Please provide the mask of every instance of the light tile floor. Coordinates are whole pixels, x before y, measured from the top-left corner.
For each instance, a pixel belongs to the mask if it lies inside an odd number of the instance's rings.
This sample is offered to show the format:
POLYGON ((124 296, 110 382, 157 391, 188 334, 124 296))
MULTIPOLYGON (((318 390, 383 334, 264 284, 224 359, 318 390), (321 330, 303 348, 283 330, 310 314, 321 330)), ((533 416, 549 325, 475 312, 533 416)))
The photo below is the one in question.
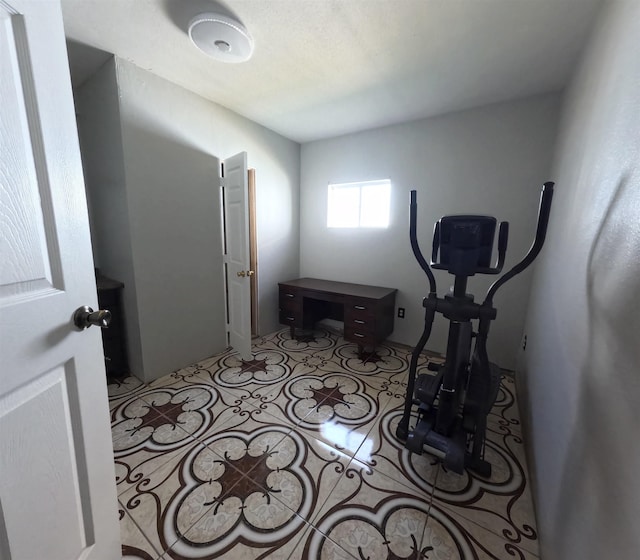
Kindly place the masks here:
POLYGON ((498 400, 490 416, 486 456, 493 465, 491 480, 466 472, 462 475, 447 472, 433 456, 409 454, 393 435, 401 415, 410 350, 389 344, 378 349, 379 361, 364 362, 357 357, 355 346, 336 335, 319 329, 310 343, 291 340, 287 329, 253 341, 254 361, 242 362, 230 350, 145 386, 133 377, 109 384, 114 452, 124 558, 152 560, 189 559, 344 559, 355 560, 537 558, 538 544, 513 381, 504 376, 498 400))

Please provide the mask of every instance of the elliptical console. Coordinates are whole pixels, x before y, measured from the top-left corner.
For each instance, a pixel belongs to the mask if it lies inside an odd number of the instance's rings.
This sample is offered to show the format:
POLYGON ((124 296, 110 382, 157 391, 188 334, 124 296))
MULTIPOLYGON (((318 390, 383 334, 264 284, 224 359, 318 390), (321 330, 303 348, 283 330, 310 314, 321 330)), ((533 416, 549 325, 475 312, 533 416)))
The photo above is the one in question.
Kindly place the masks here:
POLYGON ((416 190, 411 191, 410 218, 410 240, 414 255, 427 276, 431 291, 423 301, 425 309, 425 326, 421 337, 412 353, 404 412, 395 434, 410 451, 421 454, 425 448, 443 455, 444 466, 461 474, 466 467, 488 478, 491 474, 491 465, 483 458, 487 417, 496 399, 500 383, 500 369, 488 360, 486 345, 490 324, 497 316, 492 300, 497 290, 506 282, 527 268, 536 258, 544 243, 550 213, 554 183, 546 182, 542 188, 535 239, 526 256, 516 265, 492 284, 482 304, 475 303, 473 295, 466 293, 468 277, 478 274, 500 274, 505 260, 509 227, 508 222, 501 222, 499 228, 497 262, 491 267, 491 261, 497 221, 494 217, 473 215, 445 216, 435 224, 430 264, 426 261, 418 245, 416 230, 417 213, 416 190), (418 359, 429 338, 436 312, 442 315, 450 322, 445 360, 442 365, 427 364, 433 374, 416 375, 418 359), (432 269, 446 270, 455 277, 451 293, 439 299, 432 269), (409 429, 413 406, 418 406, 416 427, 409 429), (472 319, 478 321, 478 331, 473 331, 472 319), (473 337, 475 342, 472 355, 471 350, 473 337))

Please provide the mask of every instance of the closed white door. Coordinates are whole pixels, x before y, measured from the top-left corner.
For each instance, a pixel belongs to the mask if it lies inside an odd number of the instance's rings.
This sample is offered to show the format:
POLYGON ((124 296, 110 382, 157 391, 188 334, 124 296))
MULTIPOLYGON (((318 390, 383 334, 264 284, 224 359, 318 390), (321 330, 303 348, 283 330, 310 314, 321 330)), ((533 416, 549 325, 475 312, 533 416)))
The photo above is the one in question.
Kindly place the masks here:
POLYGON ((72 321, 73 312, 83 304, 97 308, 97 300, 83 180, 60 7, 57 1, 0 0, 0 559, 5 560, 114 560, 121 557, 104 362, 99 328, 78 331, 72 321))
POLYGON ((249 269, 250 259, 249 248, 247 162, 247 153, 243 152, 224 160, 224 177, 223 182, 224 196, 225 263, 226 273, 229 343, 238 353, 243 360, 251 360, 251 325, 250 274, 254 273, 249 269))

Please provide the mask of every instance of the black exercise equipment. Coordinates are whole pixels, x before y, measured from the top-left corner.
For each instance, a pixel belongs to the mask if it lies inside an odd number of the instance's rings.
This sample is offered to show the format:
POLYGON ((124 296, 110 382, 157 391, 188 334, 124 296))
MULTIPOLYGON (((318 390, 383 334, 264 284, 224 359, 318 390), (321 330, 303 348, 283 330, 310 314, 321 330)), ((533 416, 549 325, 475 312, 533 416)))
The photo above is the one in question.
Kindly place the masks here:
POLYGON ((484 459, 484 447, 487 417, 497 397, 500 383, 500 369, 488 359, 486 344, 491 321, 497 317, 493 299, 497 290, 506 282, 527 268, 538 255, 544 243, 552 201, 554 183, 546 182, 542 188, 535 239, 526 256, 516 265, 492 284, 483 303, 474 303, 474 295, 466 293, 468 277, 478 274, 498 274, 502 271, 506 253, 509 227, 507 222, 500 222, 498 238, 498 260, 493 268, 491 264, 496 224, 496 218, 476 215, 445 216, 435 224, 431 262, 427 263, 419 247, 416 232, 417 211, 416 190, 411 191, 410 218, 410 240, 414 255, 429 279, 430 292, 423 302, 425 309, 425 328, 412 354, 403 416, 395 433, 410 451, 420 454, 426 449, 442 456, 444 466, 460 474, 465 467, 485 477, 491 476, 491 464, 484 459), (435 373, 416 376, 418 359, 429 338, 436 312, 442 314, 449 322, 449 332, 445 359, 442 365, 428 363, 427 368, 435 373), (438 298, 435 278, 431 268, 449 271, 455 278, 451 293, 438 298), (413 405, 418 406, 416 427, 409 429, 413 405), (478 320, 478 331, 473 331, 472 320, 478 320), (471 349, 473 337, 475 341, 473 355, 471 349))

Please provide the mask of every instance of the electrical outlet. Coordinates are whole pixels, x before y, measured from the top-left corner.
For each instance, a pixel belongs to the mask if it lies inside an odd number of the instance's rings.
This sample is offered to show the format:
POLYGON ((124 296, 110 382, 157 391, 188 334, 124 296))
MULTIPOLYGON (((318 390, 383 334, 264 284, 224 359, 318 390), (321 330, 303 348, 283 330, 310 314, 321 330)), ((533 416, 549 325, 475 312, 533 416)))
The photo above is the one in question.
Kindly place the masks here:
POLYGON ((397 314, 398 318, 404 318, 405 316, 405 308, 400 307, 398 310, 397 314))

